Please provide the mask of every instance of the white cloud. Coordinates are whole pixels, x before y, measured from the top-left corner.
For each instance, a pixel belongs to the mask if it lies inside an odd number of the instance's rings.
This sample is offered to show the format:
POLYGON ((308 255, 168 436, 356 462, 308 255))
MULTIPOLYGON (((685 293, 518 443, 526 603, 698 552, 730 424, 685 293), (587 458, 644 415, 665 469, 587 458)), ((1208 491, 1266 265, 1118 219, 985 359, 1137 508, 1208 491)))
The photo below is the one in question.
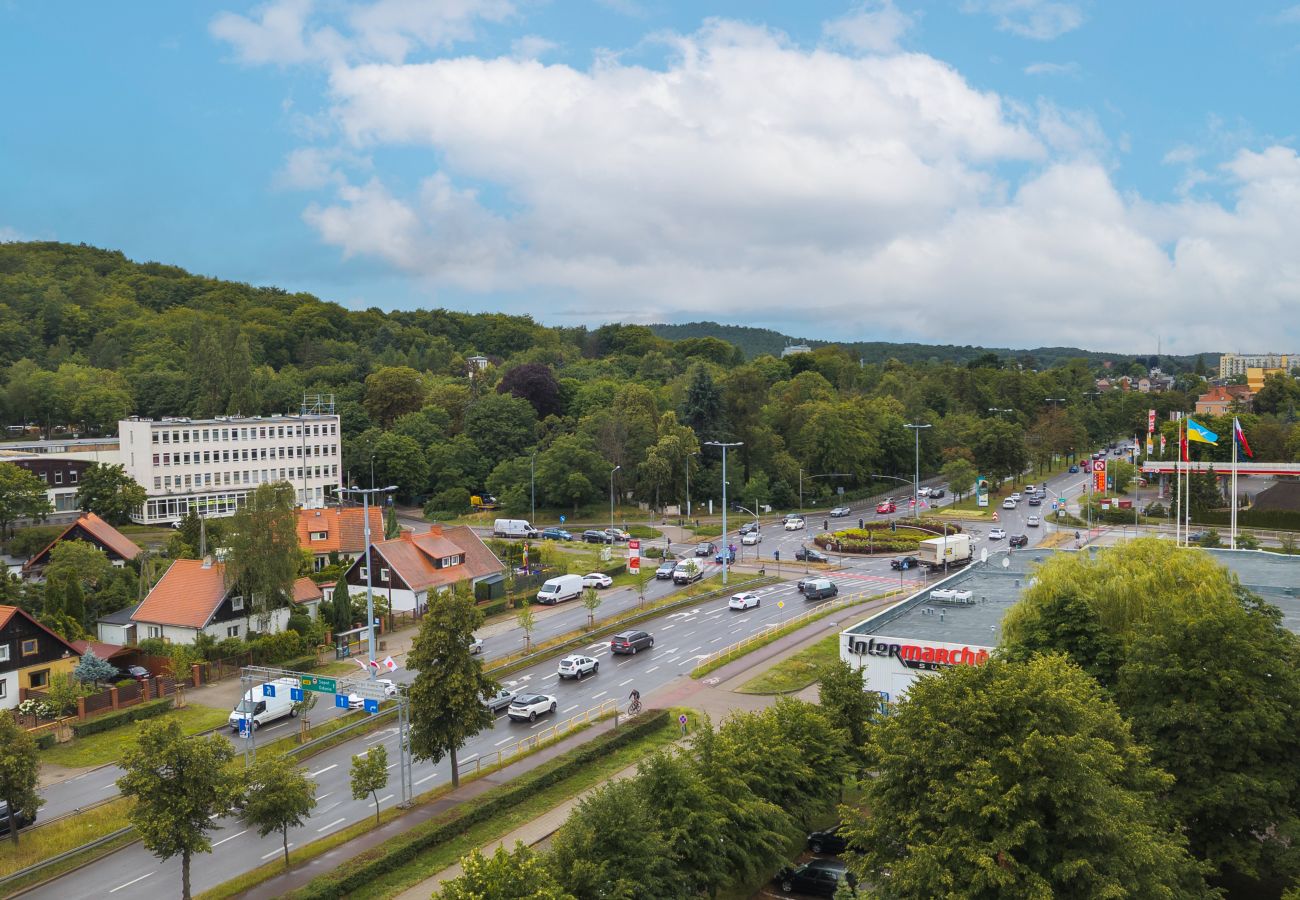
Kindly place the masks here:
POLYGON ((1083 24, 1085 17, 1079 4, 1054 0, 965 0, 962 6, 963 12, 989 14, 996 18, 999 28, 1025 38, 1037 40, 1051 40, 1077 28, 1083 24))
POLYGON ((1275 17, 1276 22, 1284 24, 1300 24, 1300 3, 1280 11, 1275 17))
POLYGON ((1077 75, 1080 67, 1074 62, 1065 63, 1037 62, 1024 67, 1024 73, 1028 75, 1073 76, 1077 75))
POLYGON ((512 41, 511 47, 513 56, 517 59, 526 59, 535 60, 557 49, 558 45, 553 41, 537 35, 527 35, 512 41))
POLYGON ((879 53, 895 50, 900 37, 910 29, 913 23, 912 18, 896 8, 891 0, 881 0, 881 2, 861 3, 845 16, 825 23, 822 32, 828 39, 852 48, 879 53))
POLYGON ((16 229, 9 226, 0 226, 0 243, 16 242, 26 240, 25 236, 16 229))

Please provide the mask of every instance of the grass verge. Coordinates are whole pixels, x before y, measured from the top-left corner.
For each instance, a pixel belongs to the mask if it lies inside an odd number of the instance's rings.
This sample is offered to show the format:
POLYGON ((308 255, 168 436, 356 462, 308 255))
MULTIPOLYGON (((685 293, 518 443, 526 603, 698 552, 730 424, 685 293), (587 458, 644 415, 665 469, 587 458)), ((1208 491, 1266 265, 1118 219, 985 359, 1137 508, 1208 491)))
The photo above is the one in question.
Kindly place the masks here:
MULTIPOLYGON (((112 801, 47 825, 40 825, 31 830, 20 832, 20 840, 16 848, 6 839, 0 854, 0 878, 78 847, 123 827, 126 823, 132 801, 126 798, 119 798, 112 801)), ((33 876, 34 881, 50 877, 50 870, 33 876)), ((4 889, 6 897, 15 886, 6 885, 4 889)))
MULTIPOLYGON (((40 753, 41 762, 68 767, 97 766, 116 761, 121 758, 123 752, 134 740, 137 729, 120 726, 103 732, 83 737, 78 737, 64 744, 58 744, 40 753)), ((179 722, 184 733, 188 735, 197 734, 219 726, 227 721, 230 711, 204 706, 189 705, 157 717, 161 720, 179 722)))
POLYGON ((756 694, 770 694, 787 693, 801 690, 815 682, 823 666, 839 658, 839 634, 831 634, 782 661, 737 689, 739 693, 756 694))

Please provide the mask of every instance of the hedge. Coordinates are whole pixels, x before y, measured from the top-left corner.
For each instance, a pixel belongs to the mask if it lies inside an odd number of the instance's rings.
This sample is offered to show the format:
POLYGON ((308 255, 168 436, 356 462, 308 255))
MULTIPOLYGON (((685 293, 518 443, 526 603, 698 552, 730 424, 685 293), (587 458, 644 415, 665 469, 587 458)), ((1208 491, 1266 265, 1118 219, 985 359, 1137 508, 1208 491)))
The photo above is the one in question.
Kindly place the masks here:
POLYGON ((82 737, 101 732, 132 722, 161 715, 173 707, 173 701, 170 697, 157 700, 147 701, 138 705, 90 719, 72 726, 73 736, 82 737))
MULTIPOLYGON (((912 525, 903 525, 896 533, 886 522, 872 522, 861 529, 849 528, 829 534, 818 534, 813 542, 822 548, 832 547, 838 552, 900 552, 915 551, 921 541, 940 535, 916 530, 912 525)), ((921 526, 952 534, 960 533, 961 528, 954 524, 922 519, 921 526)))
POLYGON ((49 731, 40 735, 35 738, 35 746, 40 750, 51 749, 55 743, 55 735, 49 731))
MULTIPOLYGON (((1300 511, 1273 509, 1248 509, 1238 511, 1238 527, 1249 527, 1279 530, 1293 530, 1300 531, 1300 511)), ((1192 519, 1194 524, 1218 525, 1226 526, 1230 524, 1230 510, 1197 511, 1192 510, 1192 519)))
POLYGON ((420 854, 517 805, 541 791, 570 777, 608 752, 665 726, 669 719, 668 711, 661 710, 642 716, 641 720, 600 736, 557 758, 551 766, 528 773, 469 804, 464 804, 435 820, 424 823, 372 850, 344 863, 327 875, 319 876, 303 887, 287 895, 296 900, 312 900, 341 897, 410 862, 420 854))

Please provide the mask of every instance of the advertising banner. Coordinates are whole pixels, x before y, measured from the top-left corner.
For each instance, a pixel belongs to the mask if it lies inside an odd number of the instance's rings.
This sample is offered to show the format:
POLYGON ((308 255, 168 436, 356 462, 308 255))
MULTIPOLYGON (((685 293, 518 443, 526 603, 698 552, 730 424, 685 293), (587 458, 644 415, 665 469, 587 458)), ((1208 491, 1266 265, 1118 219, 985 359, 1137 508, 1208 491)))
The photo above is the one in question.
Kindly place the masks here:
POLYGON ((976 477, 975 488, 977 507, 987 507, 989 504, 989 485, 987 477, 981 475, 976 477))
POLYGON ((1156 409, 1149 409, 1148 416, 1148 433, 1152 435, 1155 431, 1156 419, 1156 409))

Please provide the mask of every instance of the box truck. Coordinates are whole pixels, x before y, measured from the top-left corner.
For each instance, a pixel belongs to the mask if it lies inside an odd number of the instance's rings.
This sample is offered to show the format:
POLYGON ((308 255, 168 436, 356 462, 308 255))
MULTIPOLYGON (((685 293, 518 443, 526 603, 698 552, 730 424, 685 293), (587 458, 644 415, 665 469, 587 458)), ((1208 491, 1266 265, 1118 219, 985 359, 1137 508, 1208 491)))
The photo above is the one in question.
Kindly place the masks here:
POLYGON ((941 568, 945 566, 962 566, 972 561, 973 547, 970 534, 955 534, 920 541, 918 545, 917 558, 920 564, 933 568, 941 568))
POLYGON ((291 689, 302 687, 294 678, 282 678, 264 685, 258 685, 246 692, 243 698, 230 715, 228 720, 232 731, 239 731, 241 719, 250 718, 254 731, 270 722, 286 716, 297 716, 297 710, 290 693, 291 689), (271 685, 274 696, 269 696, 265 689, 271 685))
POLYGON ((545 581, 536 596, 538 603, 552 605, 580 597, 583 590, 583 576, 570 574, 555 577, 545 581))

